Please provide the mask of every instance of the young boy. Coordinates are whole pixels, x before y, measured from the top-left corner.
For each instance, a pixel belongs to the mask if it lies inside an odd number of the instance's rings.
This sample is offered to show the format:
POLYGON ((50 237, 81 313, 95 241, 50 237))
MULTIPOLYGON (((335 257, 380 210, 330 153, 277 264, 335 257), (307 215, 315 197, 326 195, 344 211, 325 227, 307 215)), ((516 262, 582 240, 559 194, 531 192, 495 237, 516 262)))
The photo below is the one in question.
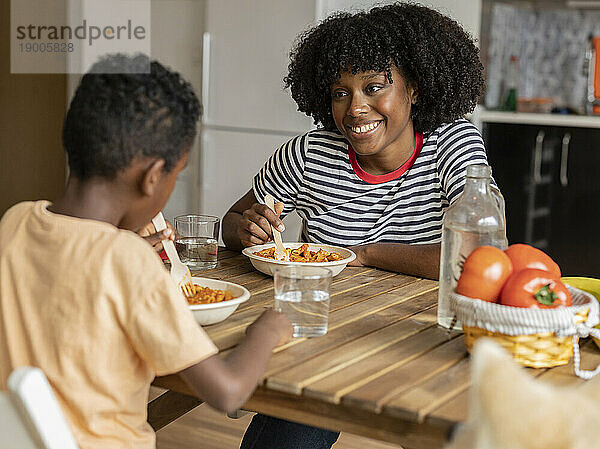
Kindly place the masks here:
POLYGON ((0 389, 4 389, 11 370, 24 365, 38 366, 46 373, 80 448, 155 448, 155 435, 145 419, 149 386, 154 376, 178 372, 201 398, 218 409, 233 411, 246 401, 261 378, 273 348, 291 338, 292 326, 284 316, 270 309, 248 328, 246 339, 226 358, 217 358, 217 348, 195 322, 185 300, 151 246, 135 233, 166 205, 178 173, 185 167, 196 130, 200 105, 189 84, 157 62, 151 62, 151 74, 131 74, 149 60, 142 56, 131 58, 119 55, 105 58, 83 77, 66 116, 63 138, 71 173, 64 193, 54 204, 44 201, 21 203, 8 210, 0 222, 0 389))

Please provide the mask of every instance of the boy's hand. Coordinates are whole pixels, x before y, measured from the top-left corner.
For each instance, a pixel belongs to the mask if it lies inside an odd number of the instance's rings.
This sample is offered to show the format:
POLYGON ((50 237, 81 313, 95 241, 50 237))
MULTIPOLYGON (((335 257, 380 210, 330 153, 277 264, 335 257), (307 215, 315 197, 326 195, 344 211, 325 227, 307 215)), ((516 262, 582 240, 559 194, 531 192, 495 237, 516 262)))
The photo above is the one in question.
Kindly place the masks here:
POLYGON ((138 231, 138 235, 142 237, 149 243, 153 246, 157 253, 163 250, 162 240, 166 239, 175 240, 175 234, 174 229, 171 223, 167 220, 165 220, 167 227, 166 229, 162 231, 157 233, 153 224, 151 223, 147 224, 138 231))
POLYGON ((277 346, 287 343, 292 338, 293 330, 292 324, 289 320, 283 313, 275 311, 274 309, 268 309, 255 321, 246 329, 246 334, 250 335, 251 333, 258 332, 262 332, 275 333, 278 339, 277 346))
POLYGON ((243 246, 247 247, 267 243, 272 240, 271 225, 281 232, 285 229, 283 223, 279 217, 283 210, 284 205, 281 201, 275 204, 275 214, 266 204, 254 203, 251 208, 244 211, 238 227, 237 234, 243 246))

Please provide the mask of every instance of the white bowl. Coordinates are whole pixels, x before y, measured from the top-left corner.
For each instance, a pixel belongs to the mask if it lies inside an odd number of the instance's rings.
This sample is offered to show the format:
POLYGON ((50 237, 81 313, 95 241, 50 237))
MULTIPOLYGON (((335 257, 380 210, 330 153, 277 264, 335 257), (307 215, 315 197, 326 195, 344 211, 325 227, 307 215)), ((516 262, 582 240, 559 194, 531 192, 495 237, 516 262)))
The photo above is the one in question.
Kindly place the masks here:
MULTIPOLYGON (((330 252, 336 252, 342 255, 342 259, 336 261, 320 262, 296 262, 282 261, 255 255, 254 253, 274 246, 274 242, 266 244, 243 248, 242 254, 250 258, 252 265, 259 271, 272 276, 277 267, 288 265, 311 266, 316 266, 328 268, 332 271, 332 276, 336 276, 345 268, 347 264, 356 259, 356 256, 354 252, 346 248, 323 244, 309 243, 309 251, 317 251, 320 249, 330 252)), ((295 243, 283 243, 283 247, 295 249, 303 245, 303 243, 293 242, 295 243)))
POLYGON ((235 299, 214 303, 206 304, 188 305, 189 309, 193 314, 196 321, 201 325, 208 325, 217 323, 223 321, 233 313, 238 307, 242 303, 246 301, 250 298, 250 292, 245 288, 237 284, 229 282, 214 279, 199 277, 192 277, 193 283, 203 287, 219 290, 227 290, 232 293, 235 299))

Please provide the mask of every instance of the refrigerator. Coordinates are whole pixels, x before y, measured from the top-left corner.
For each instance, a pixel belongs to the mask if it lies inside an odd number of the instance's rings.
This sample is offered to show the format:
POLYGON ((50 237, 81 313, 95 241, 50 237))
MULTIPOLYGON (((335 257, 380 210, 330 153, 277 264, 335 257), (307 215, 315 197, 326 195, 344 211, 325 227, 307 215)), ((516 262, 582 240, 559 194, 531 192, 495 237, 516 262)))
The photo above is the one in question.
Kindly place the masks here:
MULTIPOLYGON (((202 79, 202 95, 203 113, 200 131, 198 181, 200 213, 223 217, 231 205, 251 189, 252 179, 272 153, 286 141, 313 128, 312 120, 298 111, 289 91, 283 89, 283 78, 287 71, 290 49, 297 34, 315 21, 316 8, 315 1, 279 0, 254 0, 250 2, 206 0, 204 16, 202 79)), ((301 220, 292 213, 285 221, 284 241, 298 241, 301 220)))

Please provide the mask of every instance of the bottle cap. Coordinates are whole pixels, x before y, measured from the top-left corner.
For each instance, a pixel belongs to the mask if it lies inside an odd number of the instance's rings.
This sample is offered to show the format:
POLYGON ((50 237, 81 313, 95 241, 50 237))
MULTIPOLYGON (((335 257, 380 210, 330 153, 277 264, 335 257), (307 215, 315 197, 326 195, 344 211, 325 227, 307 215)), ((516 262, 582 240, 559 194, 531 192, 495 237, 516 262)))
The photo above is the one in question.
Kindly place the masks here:
POLYGON ((487 178, 491 176, 491 166, 484 164, 474 164, 476 165, 471 165, 467 167, 466 172, 466 176, 473 178, 487 178))

